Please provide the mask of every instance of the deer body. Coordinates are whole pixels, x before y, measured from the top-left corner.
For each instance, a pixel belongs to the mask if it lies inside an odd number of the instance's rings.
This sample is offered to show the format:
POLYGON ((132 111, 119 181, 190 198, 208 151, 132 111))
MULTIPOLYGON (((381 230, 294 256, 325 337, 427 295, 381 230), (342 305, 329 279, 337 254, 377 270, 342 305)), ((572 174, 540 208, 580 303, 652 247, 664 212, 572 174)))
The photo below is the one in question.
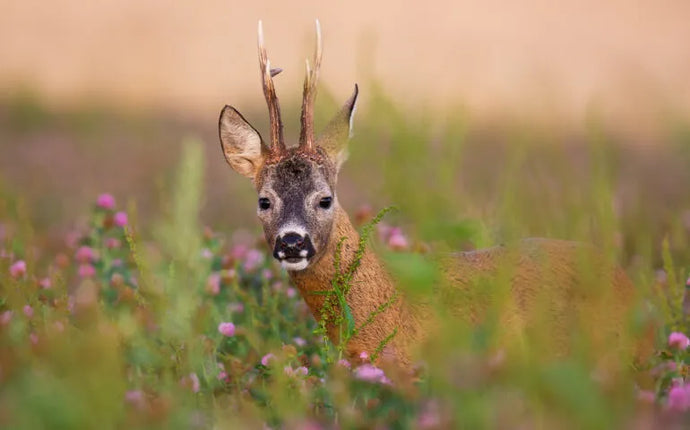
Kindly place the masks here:
MULTIPOLYGON (((545 314, 549 320, 548 339, 541 339, 546 354, 561 355, 568 352, 568 334, 587 321, 588 336, 605 348, 605 343, 615 341, 624 347, 622 338, 635 291, 634 286, 622 270, 602 262, 603 258, 594 248, 576 242, 544 239, 526 239, 511 247, 502 246, 449 255, 442 258, 441 267, 447 287, 442 299, 456 317, 463 322, 480 323, 489 307, 495 304, 486 288, 503 276, 509 276, 509 289, 502 319, 506 337, 521 337, 535 321, 536 316, 545 314), (610 290, 598 290, 602 284, 612 285, 610 290), (578 260, 588 268, 578 267, 578 260)), ((349 341, 346 350, 348 359, 357 362, 361 352, 371 353, 395 330, 397 335, 387 344, 381 355, 406 367, 413 363, 413 350, 425 341, 434 328, 430 310, 425 305, 410 303, 400 296, 368 326, 349 341)), ((357 326, 361 325, 374 310, 387 303, 397 291, 395 283, 375 254, 367 248, 360 268, 354 275, 347 299, 357 326)), ((336 240, 332 240, 325 255, 306 270, 288 272, 317 320, 321 320, 324 295, 335 275, 333 260, 336 240)), ((332 233, 333 238, 345 238, 341 252, 343 264, 350 264, 360 237, 345 212, 340 207, 332 233)), ((338 342, 338 327, 329 324, 329 336, 334 343, 338 342)))
MULTIPOLYGON (((226 106, 221 113, 219 127, 221 145, 227 162, 238 172, 252 179, 259 196, 258 215, 263 225, 265 236, 276 260, 286 269, 317 320, 322 319, 325 296, 336 273, 334 263, 337 243, 344 238, 341 250, 341 266, 347 266, 355 257, 359 236, 337 199, 335 188, 339 169, 346 157, 346 146, 358 93, 358 88, 317 139, 313 134, 313 109, 321 55, 320 29, 317 21, 317 44, 312 66, 308 61, 304 89, 299 146, 288 148, 283 141, 282 123, 273 78, 281 69, 271 69, 263 43, 261 22, 259 26, 259 53, 262 81, 271 124, 270 145, 264 141, 256 130, 232 107, 226 106)), ((471 323, 481 322, 489 308, 499 305, 501 321, 506 328, 506 338, 520 338, 541 317, 548 318, 550 348, 556 353, 567 352, 567 338, 576 323, 588 327, 597 341, 604 343, 622 339, 634 289, 626 275, 591 248, 571 242, 540 239, 530 239, 511 246, 461 253, 440 259, 444 279, 437 290, 441 302, 450 307, 458 318, 471 323), (498 284, 508 286, 508 291, 491 291, 498 284)), ((411 365, 413 348, 433 332, 433 310, 429 306, 408 302, 405 297, 399 296, 393 280, 375 254, 367 248, 361 258, 361 264, 352 277, 346 299, 357 328, 361 326, 373 312, 383 306, 384 310, 350 339, 346 347, 348 358, 355 362, 361 352, 373 353, 395 331, 381 352, 381 357, 391 358, 403 366, 411 365)), ((330 322, 325 326, 332 341, 339 342, 340 328, 330 322)))

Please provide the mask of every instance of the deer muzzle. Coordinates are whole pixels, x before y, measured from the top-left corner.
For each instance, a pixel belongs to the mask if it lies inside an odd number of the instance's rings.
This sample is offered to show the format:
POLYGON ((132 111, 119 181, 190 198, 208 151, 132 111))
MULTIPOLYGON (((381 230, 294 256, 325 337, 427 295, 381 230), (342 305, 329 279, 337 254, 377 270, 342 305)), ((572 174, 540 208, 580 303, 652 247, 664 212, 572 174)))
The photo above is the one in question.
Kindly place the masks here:
POLYGON ((281 264, 286 270, 304 270, 308 265, 310 259, 315 255, 315 250, 309 235, 302 235, 298 233, 290 232, 276 238, 273 255, 281 264))

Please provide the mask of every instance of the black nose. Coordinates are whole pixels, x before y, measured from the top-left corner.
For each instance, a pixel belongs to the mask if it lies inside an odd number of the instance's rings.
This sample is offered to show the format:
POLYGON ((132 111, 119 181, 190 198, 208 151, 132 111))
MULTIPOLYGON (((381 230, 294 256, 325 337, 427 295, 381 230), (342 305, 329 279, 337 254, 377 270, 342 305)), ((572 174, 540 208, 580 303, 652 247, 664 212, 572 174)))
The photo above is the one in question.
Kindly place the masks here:
POLYGON ((297 233, 288 233, 283 236, 280 240, 280 250, 286 252, 291 250, 295 250, 298 252, 305 249, 305 238, 297 233))
POLYGON ((276 241, 273 254, 276 259, 280 260, 298 258, 310 258, 316 253, 308 235, 304 236, 297 233, 291 232, 277 238, 276 241))

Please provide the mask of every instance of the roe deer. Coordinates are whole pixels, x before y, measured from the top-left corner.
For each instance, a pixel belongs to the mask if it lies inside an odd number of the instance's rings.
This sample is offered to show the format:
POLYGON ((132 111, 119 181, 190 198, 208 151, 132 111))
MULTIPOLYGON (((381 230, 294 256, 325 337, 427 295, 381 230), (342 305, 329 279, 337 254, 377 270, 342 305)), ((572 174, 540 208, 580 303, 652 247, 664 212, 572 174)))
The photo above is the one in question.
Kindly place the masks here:
MULTIPOLYGON (((334 260, 338 242, 345 237, 340 253, 343 267, 353 261, 360 236, 338 202, 336 190, 337 174, 346 157, 346 145, 351 133, 352 121, 358 95, 357 84, 352 95, 319 136, 315 138, 313 122, 314 107, 322 50, 320 27, 316 22, 316 45, 313 62, 306 61, 306 76, 304 81, 299 144, 288 148, 284 141, 280 109, 273 79, 282 69, 272 69, 265 50, 261 22, 258 29, 258 46, 262 84, 270 118, 270 141, 266 142, 235 108, 225 105, 219 117, 219 136, 225 159, 235 171, 252 179, 258 193, 257 214, 274 257, 287 271, 317 320, 321 320, 324 298, 323 291, 328 290, 335 275, 334 260)), ((586 322, 601 342, 623 342, 625 324, 634 294, 634 287, 622 270, 608 263, 592 248, 572 242, 541 239, 527 239, 513 246, 504 246, 449 256, 443 261, 445 284, 450 286, 442 300, 460 299, 453 311, 470 322, 479 321, 487 307, 487 298, 480 290, 487 280, 507 275, 510 287, 508 309, 501 321, 512 331, 525 329, 540 315, 545 315, 553 327, 554 351, 564 351, 568 345, 560 345, 576 323, 586 322), (587 265, 587 274, 578 273, 578 264, 587 265), (607 287, 600 290, 592 285, 607 287)), ((375 254, 368 247, 361 257, 361 264, 352 278, 346 300, 358 327, 375 311, 383 309, 374 320, 349 340, 345 351, 350 361, 357 361, 361 351, 371 353, 395 331, 395 335, 381 353, 405 367, 411 365, 411 346, 420 344, 430 330, 426 323, 430 313, 430 307, 414 305, 398 294, 393 280, 375 254)), ((338 343, 339 328, 329 321, 326 328, 331 341, 338 343)))

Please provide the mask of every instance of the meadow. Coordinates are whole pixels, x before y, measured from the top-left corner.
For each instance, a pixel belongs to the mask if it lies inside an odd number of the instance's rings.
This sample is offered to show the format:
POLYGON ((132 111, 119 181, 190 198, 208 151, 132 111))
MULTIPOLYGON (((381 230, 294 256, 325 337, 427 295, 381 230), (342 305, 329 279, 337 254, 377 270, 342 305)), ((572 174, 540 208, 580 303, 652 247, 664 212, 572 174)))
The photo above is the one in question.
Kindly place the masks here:
MULTIPOLYGON (((97 107, 57 113, 26 96, 4 101, 1 110, 0 204, 0 425, 4 428, 424 428, 651 428, 688 425, 690 407, 689 298, 685 297, 690 268, 690 124, 671 120, 659 138, 639 141, 594 118, 578 126, 547 127, 516 120, 476 121, 460 108, 442 115, 398 110, 381 90, 370 84, 369 107, 356 118, 351 155, 340 180, 339 197, 360 229, 372 230, 368 243, 381 255, 409 298, 433 296, 438 272, 427 256, 509 243, 523 237, 548 237, 592 243, 622 266, 637 286, 637 308, 629 323, 630 337, 642 336, 652 326, 656 351, 618 376, 601 373, 596 367, 597 352, 574 332, 570 341, 578 352, 558 359, 541 357, 534 342, 507 349, 496 342, 504 328, 492 317, 476 325, 459 324, 439 309, 442 335, 420 353, 414 376, 401 375, 395 367, 370 363, 375 350, 362 357, 365 364, 355 368, 343 359, 339 345, 330 345, 284 271, 273 262, 254 218, 255 192, 223 163, 212 119, 203 125, 163 116, 127 115, 97 107), (377 223, 373 217, 387 207, 396 207, 377 223)), ((318 102, 317 129, 336 107, 327 96, 318 102)), ((263 118, 263 107, 250 115, 263 118)))

